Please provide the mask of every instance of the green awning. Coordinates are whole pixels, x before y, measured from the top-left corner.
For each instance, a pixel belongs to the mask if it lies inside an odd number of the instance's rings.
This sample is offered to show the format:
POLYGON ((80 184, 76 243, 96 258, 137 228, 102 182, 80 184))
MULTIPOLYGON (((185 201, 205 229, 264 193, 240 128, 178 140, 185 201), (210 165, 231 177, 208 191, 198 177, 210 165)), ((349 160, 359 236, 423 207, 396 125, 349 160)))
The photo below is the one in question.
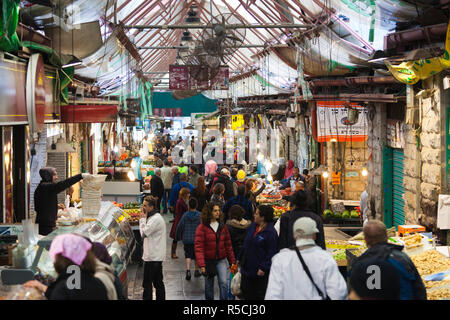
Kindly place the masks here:
POLYGON ((218 100, 210 99, 201 94, 191 97, 179 100, 174 99, 170 92, 153 92, 152 97, 152 103, 153 109, 158 108, 166 109, 173 108, 182 108, 182 117, 190 117, 192 113, 208 113, 213 112, 217 110, 217 105, 214 103, 218 100))

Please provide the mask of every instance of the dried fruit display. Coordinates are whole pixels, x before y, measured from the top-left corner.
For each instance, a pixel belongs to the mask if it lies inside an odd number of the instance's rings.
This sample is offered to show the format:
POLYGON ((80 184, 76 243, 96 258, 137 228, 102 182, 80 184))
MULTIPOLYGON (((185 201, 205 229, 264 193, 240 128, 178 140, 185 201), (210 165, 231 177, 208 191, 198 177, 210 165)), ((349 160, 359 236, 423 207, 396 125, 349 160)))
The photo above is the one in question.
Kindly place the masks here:
POLYGON ((435 250, 428 250, 419 254, 411 256, 411 259, 415 265, 418 271, 421 276, 428 275, 449 270, 450 270, 450 259, 435 250))
POLYGON ((442 289, 439 289, 427 291, 427 299, 430 300, 435 300, 450 299, 450 289, 446 288, 442 289))
POLYGON ((423 246, 422 240, 422 236, 418 233, 416 234, 401 238, 401 239, 405 244, 407 249, 411 249, 416 247, 423 246))

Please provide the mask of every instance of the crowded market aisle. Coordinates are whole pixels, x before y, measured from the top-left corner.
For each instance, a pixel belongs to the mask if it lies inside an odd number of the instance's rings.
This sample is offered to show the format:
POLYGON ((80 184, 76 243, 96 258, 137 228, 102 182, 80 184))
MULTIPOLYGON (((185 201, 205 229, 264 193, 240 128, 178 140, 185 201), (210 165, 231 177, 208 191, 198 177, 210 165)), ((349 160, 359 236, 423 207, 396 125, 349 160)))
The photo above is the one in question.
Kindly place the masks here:
MULTIPOLYGON (((173 218, 172 214, 165 214, 163 217, 166 223, 167 239, 166 259, 163 263, 163 276, 166 293, 166 300, 204 300, 204 276, 197 278, 193 276, 188 282, 185 278, 186 272, 183 245, 180 243, 177 247, 176 253, 179 259, 171 259, 171 253, 170 251, 172 240, 169 236, 170 230, 172 223, 168 222, 173 218)), ((142 265, 135 263, 129 265, 127 269, 128 281, 128 299, 133 300, 142 300, 143 290, 142 284, 144 268, 142 263, 142 265)), ((218 298, 219 290, 216 282, 215 287, 215 297, 218 298)), ((156 299, 156 290, 153 293, 153 299, 156 299)))

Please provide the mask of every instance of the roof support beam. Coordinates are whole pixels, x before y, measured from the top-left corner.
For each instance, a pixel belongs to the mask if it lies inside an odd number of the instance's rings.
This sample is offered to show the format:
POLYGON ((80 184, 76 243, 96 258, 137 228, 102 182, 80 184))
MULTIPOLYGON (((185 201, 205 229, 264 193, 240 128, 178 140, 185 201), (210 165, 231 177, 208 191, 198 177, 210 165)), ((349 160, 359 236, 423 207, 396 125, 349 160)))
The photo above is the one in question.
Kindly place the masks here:
MULTIPOLYGON (((281 24, 272 24, 264 23, 262 24, 235 24, 227 25, 227 29, 240 29, 244 28, 249 29, 269 29, 292 28, 309 28, 313 25, 305 24, 293 24, 289 23, 281 24)), ((181 24, 176 25, 125 25, 124 28, 127 29, 152 30, 153 29, 197 29, 212 28, 212 26, 203 25, 181 24)))

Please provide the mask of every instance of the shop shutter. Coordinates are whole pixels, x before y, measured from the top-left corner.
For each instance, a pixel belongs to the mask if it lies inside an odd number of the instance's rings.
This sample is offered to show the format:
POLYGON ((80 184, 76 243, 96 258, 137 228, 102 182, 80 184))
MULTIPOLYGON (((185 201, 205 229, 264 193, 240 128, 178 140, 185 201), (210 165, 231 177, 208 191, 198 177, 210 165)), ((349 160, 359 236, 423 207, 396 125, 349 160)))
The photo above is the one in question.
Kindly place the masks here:
POLYGON ((392 193, 393 215, 393 224, 396 226, 405 224, 404 203, 403 196, 404 192, 403 181, 404 173, 404 169, 403 165, 404 161, 404 154, 403 149, 393 149, 393 157, 392 166, 393 170, 392 179, 392 193))

